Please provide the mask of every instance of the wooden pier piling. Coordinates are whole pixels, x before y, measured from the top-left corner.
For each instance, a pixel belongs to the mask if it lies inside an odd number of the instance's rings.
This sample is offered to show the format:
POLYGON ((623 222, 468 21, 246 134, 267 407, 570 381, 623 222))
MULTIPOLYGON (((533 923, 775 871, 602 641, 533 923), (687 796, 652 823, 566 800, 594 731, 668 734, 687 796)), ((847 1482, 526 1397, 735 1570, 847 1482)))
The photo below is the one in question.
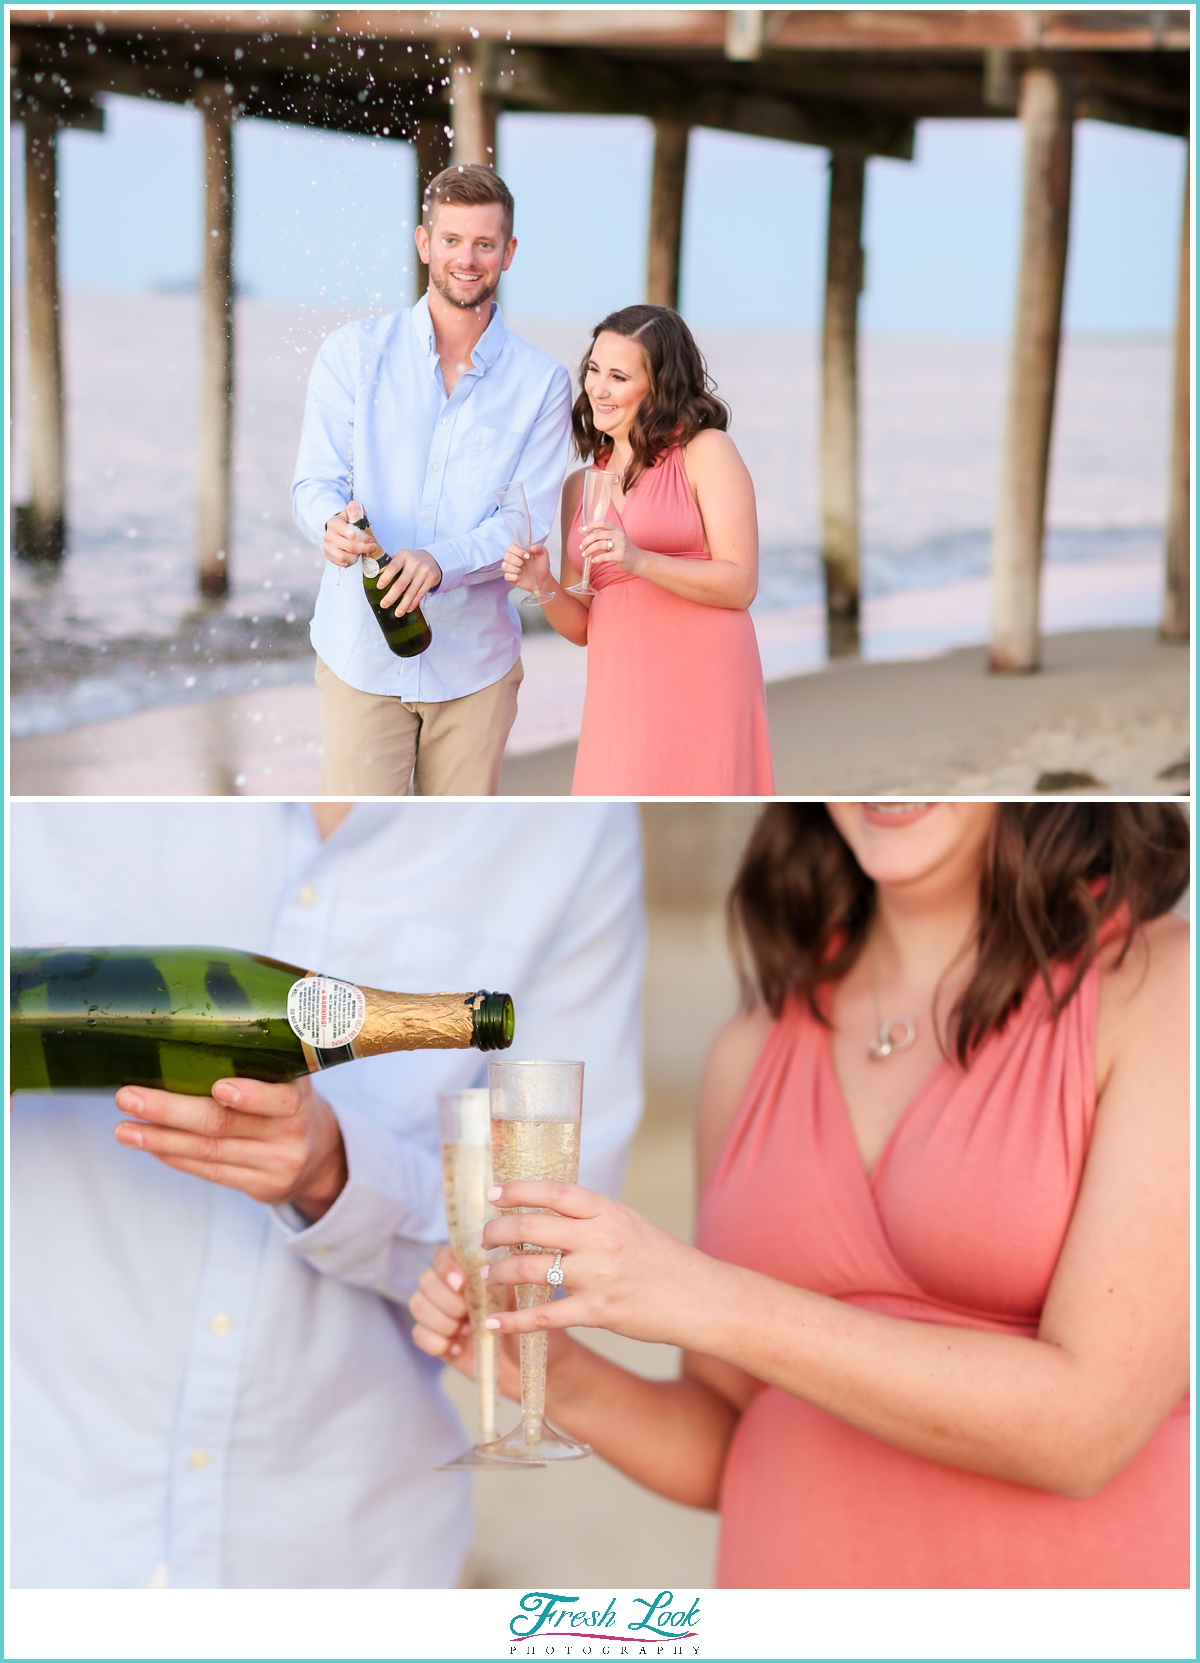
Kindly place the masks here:
MULTIPOLYGON (((416 223, 421 224, 425 191, 432 179, 450 164, 451 146, 446 121, 422 119, 414 123, 411 133, 416 159, 416 223)), ((428 287, 428 267, 413 250, 416 267, 415 300, 425 294, 428 287)))
POLYGON ((219 597, 228 592, 230 560, 235 325, 233 269, 233 114, 231 101, 219 85, 205 91, 199 101, 203 115, 205 194, 205 229, 201 292, 201 352, 197 538, 199 589, 204 596, 219 597))
POLYGON ((1190 278, 1190 157, 1184 180, 1184 198, 1180 248, 1174 366, 1172 444, 1165 549, 1165 588, 1162 633, 1165 640, 1186 642, 1190 638, 1191 446, 1190 397, 1191 373, 1190 278))
POLYGON ((1038 669, 1040 657, 1040 589, 1049 462, 1060 342, 1063 293, 1069 236, 1074 94, 1069 74, 1058 66, 1036 63, 1024 72, 1019 108, 1025 136, 1024 191, 1020 264, 993 551, 993 617, 989 667, 998 672, 1028 672, 1038 669))
POLYGON ((864 272, 862 229, 865 177, 865 157, 836 151, 830 153, 826 283, 823 334, 821 456, 821 546, 826 598, 827 651, 830 658, 856 656, 860 651, 858 367, 858 307, 864 272))
POLYGON ((450 94, 452 138, 450 160, 454 163, 470 163, 495 167, 498 102, 486 93, 488 63, 491 52, 491 42, 481 39, 455 51, 452 61, 450 94))
POLYGON ((648 303, 678 308, 679 302, 684 200, 690 127, 685 121, 658 118, 654 123, 655 137, 648 246, 646 296, 648 303))
POLYGON ((31 489, 29 503, 18 510, 16 543, 20 553, 32 560, 55 563, 63 556, 66 532, 66 446, 58 250, 58 189, 57 144, 59 124, 53 112, 29 112, 25 116, 25 158, 28 361, 28 432, 31 489))

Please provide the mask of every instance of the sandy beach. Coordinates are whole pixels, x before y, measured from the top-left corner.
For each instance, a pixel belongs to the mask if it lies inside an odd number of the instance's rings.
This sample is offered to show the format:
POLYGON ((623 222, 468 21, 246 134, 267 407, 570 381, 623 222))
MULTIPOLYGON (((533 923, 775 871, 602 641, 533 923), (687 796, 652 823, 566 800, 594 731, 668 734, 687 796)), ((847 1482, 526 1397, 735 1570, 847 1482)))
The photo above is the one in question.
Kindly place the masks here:
MULTIPOLYGON (((1041 673, 1028 676, 989 676, 983 647, 961 648, 928 660, 847 664, 767 684, 767 702, 778 794, 791 796, 870 795, 1020 795, 1076 789, 1122 796, 1187 792, 1190 727, 1189 655, 1186 648, 1165 644, 1149 629, 1113 629, 1048 636, 1041 673)), ((562 745, 506 761, 500 788, 504 794, 556 795, 569 792, 575 746, 562 745)))
MULTIPOLYGON (((768 707, 778 792, 785 795, 926 794, 1018 794, 1066 788, 1046 776, 1071 775, 1077 787, 1120 795, 1187 792, 1190 731, 1189 653, 1142 627, 1080 631, 1046 636, 1043 671, 1032 676, 989 676, 983 647, 964 647, 934 657, 879 663, 849 662, 768 682, 768 707)), ((320 791, 320 736, 315 686, 270 688, 193 704, 154 708, 125 718, 15 740, 10 748, 14 795, 311 796, 320 791)), ((569 795, 577 720, 565 740, 557 723, 574 698, 581 707, 584 655, 551 635, 527 639, 524 709, 541 715, 518 721, 501 776, 502 795, 569 795)))

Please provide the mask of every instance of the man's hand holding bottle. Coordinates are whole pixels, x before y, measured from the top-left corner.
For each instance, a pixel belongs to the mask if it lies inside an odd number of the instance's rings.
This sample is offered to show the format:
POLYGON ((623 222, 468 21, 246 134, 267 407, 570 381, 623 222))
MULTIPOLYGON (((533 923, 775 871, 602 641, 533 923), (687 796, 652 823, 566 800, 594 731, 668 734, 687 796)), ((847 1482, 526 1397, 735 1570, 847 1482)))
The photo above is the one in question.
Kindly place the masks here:
POLYGON ((363 556, 378 556, 382 551, 370 530, 360 530, 351 522, 362 517, 362 505, 354 501, 326 522, 323 549, 324 557, 337 567, 347 568, 352 566, 363 556))
MULTIPOLYGON (((416 609, 426 594, 440 583, 443 575, 439 563, 425 550, 402 549, 392 556, 388 569, 388 585, 380 596, 379 604, 385 608, 394 607, 396 616, 402 616, 416 609)), ((378 557, 384 553, 370 529, 360 529, 356 523, 366 517, 361 502, 353 501, 326 522, 323 550, 325 557, 338 567, 350 567, 363 557, 378 557)))
POLYGON ((114 1129, 116 1140, 128 1148, 144 1150, 169 1166, 245 1193, 268 1206, 290 1203, 314 1222, 329 1210, 347 1183, 347 1164, 341 1129, 330 1105, 314 1091, 309 1078, 278 1084, 233 1077, 216 1082, 208 1098, 143 1087, 122 1087, 116 1094, 117 1108, 131 1119, 120 1121, 114 1129))

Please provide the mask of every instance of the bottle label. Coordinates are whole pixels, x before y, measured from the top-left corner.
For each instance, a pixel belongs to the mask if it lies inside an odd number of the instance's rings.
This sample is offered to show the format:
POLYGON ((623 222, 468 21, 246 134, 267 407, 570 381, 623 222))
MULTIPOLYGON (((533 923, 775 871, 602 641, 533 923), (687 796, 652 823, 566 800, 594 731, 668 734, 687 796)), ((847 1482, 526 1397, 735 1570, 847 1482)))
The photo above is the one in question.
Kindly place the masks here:
POLYGON ((354 984, 315 974, 295 982, 288 993, 287 1016, 292 1029, 304 1043, 317 1050, 333 1050, 350 1044, 362 1029, 365 1017, 365 994, 354 984))

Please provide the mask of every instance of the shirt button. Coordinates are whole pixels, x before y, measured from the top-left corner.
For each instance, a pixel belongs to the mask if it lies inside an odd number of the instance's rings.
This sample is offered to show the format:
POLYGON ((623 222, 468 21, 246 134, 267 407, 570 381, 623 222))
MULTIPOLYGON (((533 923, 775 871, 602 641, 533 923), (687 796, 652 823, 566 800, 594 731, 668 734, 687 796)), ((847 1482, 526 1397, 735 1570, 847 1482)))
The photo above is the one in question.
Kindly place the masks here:
POLYGON ((211 1319, 210 1328, 215 1335, 224 1336, 231 1332, 233 1325, 232 1318, 226 1313, 218 1313, 211 1319))
POLYGON ((431 512, 425 512, 424 517, 425 521, 431 519, 431 512))
POLYGON ((197 1448, 192 1450, 189 1456, 189 1465, 196 1470, 202 1470, 210 1463, 210 1453, 205 1448, 197 1448))
POLYGON ((306 907, 310 907, 314 905, 318 898, 316 889, 310 885, 305 885, 300 889, 298 898, 301 904, 306 907))
POLYGON ((433 471, 440 471, 440 464, 433 464, 433 471))
POLYGON ((448 425, 448 418, 442 418, 441 425, 448 425))

